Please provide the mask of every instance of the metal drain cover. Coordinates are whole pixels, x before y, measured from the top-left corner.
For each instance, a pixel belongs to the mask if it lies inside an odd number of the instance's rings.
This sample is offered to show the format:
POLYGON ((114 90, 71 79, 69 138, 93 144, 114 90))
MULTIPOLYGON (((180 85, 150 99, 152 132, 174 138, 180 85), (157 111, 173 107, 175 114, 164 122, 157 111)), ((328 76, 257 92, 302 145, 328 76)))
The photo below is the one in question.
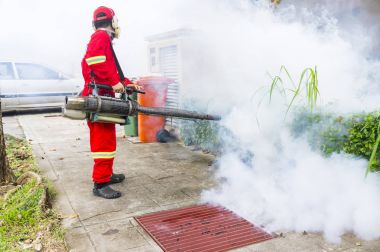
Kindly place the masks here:
POLYGON ((198 205, 189 207, 153 213, 141 216, 135 218, 138 222, 150 235, 164 251, 169 251, 183 252, 192 251, 203 252, 210 251, 214 252, 219 251, 225 251, 268 240, 273 238, 271 235, 225 208, 208 205, 198 205))

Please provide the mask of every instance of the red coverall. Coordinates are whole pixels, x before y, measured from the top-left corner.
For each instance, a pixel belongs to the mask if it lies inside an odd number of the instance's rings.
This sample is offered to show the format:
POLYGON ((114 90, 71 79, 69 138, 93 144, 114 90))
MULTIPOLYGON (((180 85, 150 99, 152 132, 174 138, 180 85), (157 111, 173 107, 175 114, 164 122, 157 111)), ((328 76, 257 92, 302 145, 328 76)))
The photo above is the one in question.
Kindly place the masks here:
MULTIPOLYGON (((84 89, 81 95, 86 96, 92 94, 92 90, 89 88, 89 84, 94 80, 97 84, 105 84, 113 86, 120 82, 124 84, 128 84, 132 83, 128 79, 120 80, 116 64, 111 47, 111 38, 106 30, 97 30, 91 37, 86 53, 82 61, 82 72, 85 82, 84 89), (93 78, 91 75, 91 70, 94 76, 93 78)), ((88 121, 88 125, 90 132, 90 143, 92 155, 94 162, 93 173, 92 178, 95 183, 105 183, 110 181, 110 178, 113 172, 113 163, 116 151, 116 136, 115 125, 111 123, 101 123, 88 121)), ((115 95, 113 91, 101 89, 99 91, 99 95, 108 95, 114 97, 115 95)))

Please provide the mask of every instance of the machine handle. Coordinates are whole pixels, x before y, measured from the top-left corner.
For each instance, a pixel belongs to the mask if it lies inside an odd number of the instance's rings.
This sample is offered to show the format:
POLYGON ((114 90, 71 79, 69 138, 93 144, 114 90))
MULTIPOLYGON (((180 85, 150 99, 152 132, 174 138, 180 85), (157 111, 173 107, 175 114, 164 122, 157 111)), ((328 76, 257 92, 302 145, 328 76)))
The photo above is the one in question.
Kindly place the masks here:
MULTIPOLYGON (((94 89, 95 88, 102 88, 108 90, 113 90, 113 88, 111 86, 103 84, 96 84, 92 83, 91 85, 90 83, 90 87, 94 89)), ((142 94, 145 94, 145 92, 143 91, 136 90, 132 88, 125 87, 125 90, 130 92, 134 92, 142 94)))
POLYGON ((142 94, 146 94, 146 92, 138 90, 132 89, 134 88, 125 87, 125 90, 128 91, 142 94))
POLYGON ((91 83, 90 86, 92 89, 99 88, 105 89, 108 90, 113 90, 111 86, 103 84, 97 84, 91 83))

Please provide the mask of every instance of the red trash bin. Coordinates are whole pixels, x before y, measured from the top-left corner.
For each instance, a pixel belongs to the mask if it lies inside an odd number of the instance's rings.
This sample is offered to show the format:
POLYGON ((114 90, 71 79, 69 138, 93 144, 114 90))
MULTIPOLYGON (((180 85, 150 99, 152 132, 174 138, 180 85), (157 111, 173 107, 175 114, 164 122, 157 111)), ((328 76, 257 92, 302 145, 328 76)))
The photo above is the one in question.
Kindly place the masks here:
MULTIPOLYGON (((137 83, 144 88, 145 94, 138 94, 138 102, 141 106, 152 107, 165 107, 167 95, 168 85, 174 82, 174 80, 166 77, 160 77, 150 76, 140 78, 137 83)), ((165 117, 157 116, 151 116, 139 114, 138 117, 138 132, 139 140, 144 143, 157 142, 156 134, 160 129, 164 128, 165 124, 165 117)))

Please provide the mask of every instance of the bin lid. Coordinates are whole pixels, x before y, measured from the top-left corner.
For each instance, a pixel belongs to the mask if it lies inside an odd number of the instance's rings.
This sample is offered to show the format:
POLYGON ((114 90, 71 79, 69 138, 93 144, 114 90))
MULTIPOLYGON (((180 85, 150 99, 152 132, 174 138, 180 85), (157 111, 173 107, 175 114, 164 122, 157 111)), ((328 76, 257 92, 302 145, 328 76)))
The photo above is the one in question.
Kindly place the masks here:
POLYGON ((167 85, 173 83, 175 80, 171 78, 160 76, 143 76, 145 77, 141 77, 137 82, 138 84, 143 86, 146 85, 160 85, 162 84, 167 85))

